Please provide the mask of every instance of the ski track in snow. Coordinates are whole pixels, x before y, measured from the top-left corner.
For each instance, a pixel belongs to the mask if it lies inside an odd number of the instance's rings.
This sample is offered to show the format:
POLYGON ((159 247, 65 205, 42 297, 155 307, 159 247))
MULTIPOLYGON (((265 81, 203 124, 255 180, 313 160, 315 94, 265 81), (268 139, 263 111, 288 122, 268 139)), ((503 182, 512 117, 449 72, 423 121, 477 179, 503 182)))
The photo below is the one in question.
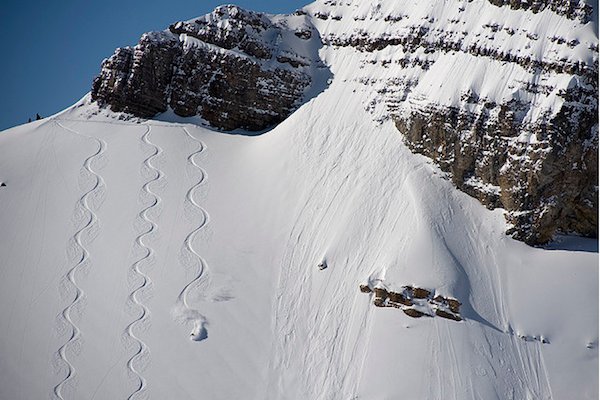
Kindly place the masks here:
POLYGON ((155 174, 152 178, 145 183, 142 190, 153 199, 137 216, 145 222, 148 226, 147 230, 143 231, 136 239, 136 244, 145 251, 145 254, 138 259, 132 266, 133 272, 143 281, 130 293, 129 300, 138 307, 141 311, 140 315, 126 327, 126 335, 138 345, 138 349, 132 357, 127 361, 127 367, 131 374, 137 378, 138 382, 137 388, 127 399, 133 399, 142 396, 147 386, 147 382, 141 374, 140 367, 136 367, 136 361, 141 359, 147 356, 149 351, 147 345, 141 338, 136 335, 134 331, 137 326, 146 322, 149 318, 150 311, 140 300, 138 297, 151 283, 149 276, 144 273, 140 267, 145 262, 151 259, 154 250, 143 241, 147 236, 156 231, 157 225, 148 216, 148 212, 159 204, 161 200, 159 196, 150 189, 151 185, 161 179, 163 173, 152 165, 152 160, 162 153, 162 149, 158 146, 150 141, 149 137, 151 130, 151 126, 148 126, 146 131, 142 137, 142 141, 149 146, 153 148, 153 152, 145 160, 143 165, 155 174))
POLYGON ((196 271, 195 276, 183 289, 179 294, 177 302, 179 310, 178 311, 185 322, 192 322, 193 328, 190 334, 190 339, 196 341, 200 341, 207 338, 207 329, 206 331, 207 319, 198 310, 190 306, 189 297, 191 289, 196 287, 203 281, 208 280, 208 267, 206 262, 193 247, 193 243, 197 235, 208 223, 209 219, 209 214, 194 200, 194 195, 197 189, 206 181, 207 175, 206 173, 195 160, 196 156, 204 152, 206 148, 205 144, 200 140, 194 137, 186 128, 182 128, 185 133, 188 137, 199 145, 199 149, 189 155, 187 159, 189 164, 199 171, 201 175, 200 179, 190 188, 186 194, 186 201, 202 214, 202 220, 200 224, 187 235, 184 241, 184 247, 182 251, 182 264, 188 264, 196 271))
POLYGON ((75 289, 75 296, 71 303, 62 311, 61 315, 63 320, 67 322, 71 329, 71 333, 69 339, 58 349, 57 354, 59 358, 67 367, 67 375, 54 387, 53 391, 55 398, 64 399, 62 391, 65 385, 75 378, 76 372, 75 366, 69 360, 67 356, 67 350, 75 344, 81 338, 81 331, 74 322, 71 315, 72 310, 79 304, 84 296, 84 292, 77 283, 76 279, 76 274, 90 259, 90 254, 83 243, 82 236, 87 232, 91 231, 94 225, 98 223, 98 218, 90 206, 88 201, 90 196, 100 191, 104 185, 104 179, 92 169, 92 163, 96 158, 101 157, 106 150, 107 145, 103 140, 83 135, 76 131, 66 127, 56 121, 58 126, 65 130, 88 139, 92 139, 97 142, 98 148, 96 152, 87 158, 84 162, 83 167, 90 175, 94 177, 95 182, 91 188, 82 195, 78 201, 78 205, 82 207, 88 216, 88 219, 84 226, 74 234, 73 239, 81 255, 75 266, 71 267, 65 276, 71 287, 75 289))

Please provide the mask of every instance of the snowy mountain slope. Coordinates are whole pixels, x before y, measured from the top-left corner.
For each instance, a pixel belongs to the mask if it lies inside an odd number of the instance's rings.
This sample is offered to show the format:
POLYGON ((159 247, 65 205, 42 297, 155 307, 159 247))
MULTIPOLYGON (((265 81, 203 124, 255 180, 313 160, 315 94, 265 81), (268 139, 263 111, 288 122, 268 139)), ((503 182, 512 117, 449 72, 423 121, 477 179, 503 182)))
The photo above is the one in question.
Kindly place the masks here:
POLYGON ((0 345, 0 399, 71 398, 350 399, 412 398, 417 399, 592 399, 598 397, 598 240, 566 237, 551 250, 529 247, 506 236, 502 209, 491 211, 453 186, 442 171, 423 156, 412 154, 392 121, 378 122, 371 110, 365 110, 364 85, 356 80, 357 54, 353 48, 322 47, 319 55, 334 74, 330 86, 270 131, 258 136, 227 134, 186 122, 119 120, 117 115, 99 109, 87 98, 72 108, 52 118, 0 133, 0 179, 8 185, 0 188, 0 316, 3 326, 0 345), (460 300, 462 323, 437 317, 414 319, 394 308, 375 308, 372 294, 360 293, 359 285, 368 283, 395 291, 408 284, 460 300), (320 271, 316 265, 325 260, 329 268, 320 271))
POLYGON ((143 164, 155 150, 141 140, 150 126, 149 140, 162 151, 150 162, 162 175, 149 189, 162 200, 147 213, 158 229, 144 241, 152 251, 151 262, 139 265, 150 280, 139 301, 149 309, 148 321, 133 328, 148 351, 133 363, 147 384, 143 392, 153 398, 333 398, 470 398, 594 398, 597 394, 597 252, 533 249, 504 236, 502 213, 487 211, 473 199, 454 190, 426 160, 409 153, 390 124, 375 125, 351 95, 352 86, 340 81, 268 134, 258 137, 224 135, 190 125, 184 127, 207 147, 196 159, 207 175, 194 199, 210 214, 208 224, 199 233, 193 246, 206 261, 211 282, 191 291, 192 305, 208 318, 208 339, 198 342, 187 340, 193 325, 181 326, 173 315, 179 294, 199 271, 187 269, 181 254, 187 236, 202 222, 185 198, 201 177, 187 158, 200 148, 179 125, 150 122, 146 124, 74 121, 72 110, 45 123, 17 128, 2 134, 2 177, 7 183, 2 199, 3 246, 2 337, 2 398, 45 398, 66 375, 65 364, 56 359, 56 351, 69 339, 70 329, 57 318, 74 296, 58 294, 77 257, 68 254, 71 238, 83 222, 73 226, 73 207, 94 181, 84 172, 76 183, 85 159, 99 151, 95 137, 106 142, 105 152, 90 165, 105 181, 97 200, 88 202, 99 223, 81 238, 90 260, 74 277, 85 299, 71 314, 82 335, 65 351, 75 375, 61 390, 62 398, 123 398, 136 391, 139 381, 128 371, 127 362, 139 350, 126 335, 126 327, 141 314, 128 298, 141 282, 132 265, 145 254, 133 243, 148 226, 139 222, 139 213, 154 201, 139 199, 143 186, 155 177, 143 164), (390 288, 413 283, 462 300, 464 323, 439 318, 415 320, 394 309, 376 309, 357 286, 369 280, 381 279, 390 288), (544 336, 550 343, 520 339, 517 335, 544 336), (325 258, 330 267, 320 272, 315 264, 325 258))

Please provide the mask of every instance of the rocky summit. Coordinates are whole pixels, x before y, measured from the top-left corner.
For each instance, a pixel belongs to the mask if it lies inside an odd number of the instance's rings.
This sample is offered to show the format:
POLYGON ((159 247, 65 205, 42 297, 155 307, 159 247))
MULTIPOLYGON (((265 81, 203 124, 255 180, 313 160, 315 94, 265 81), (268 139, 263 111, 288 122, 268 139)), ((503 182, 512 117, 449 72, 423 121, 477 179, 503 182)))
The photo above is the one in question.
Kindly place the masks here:
POLYGON ((393 120, 409 149, 432 159, 458 187, 490 208, 504 208, 509 225, 508 234, 533 246, 547 243, 558 233, 598 237, 598 44, 593 29, 593 7, 584 0, 566 2, 545 0, 509 1, 493 0, 407 3, 379 0, 370 2, 329 0, 316 2, 290 15, 276 16, 246 11, 234 6, 222 6, 204 17, 171 25, 167 31, 145 34, 135 48, 121 48, 105 61, 92 89, 92 98, 102 106, 147 118, 169 110, 182 117, 199 116, 211 125, 222 130, 244 129, 258 132, 282 121, 306 100, 317 69, 324 67, 317 51, 323 46, 343 52, 360 67, 348 79, 364 86, 363 102, 375 121, 393 120))
POLYGON ((252 131, 259 131, 280 122, 299 106, 312 82, 311 69, 320 64, 316 52, 320 45, 318 35, 307 18, 269 18, 263 14, 243 10, 236 6, 229 5, 217 8, 211 13, 200 18, 171 25, 167 31, 144 34, 136 46, 117 49, 113 56, 103 61, 101 73, 94 81, 91 95, 93 100, 116 111, 129 113, 139 117, 149 118, 171 109, 177 115, 183 117, 199 116, 215 127, 224 130, 244 129, 252 131))

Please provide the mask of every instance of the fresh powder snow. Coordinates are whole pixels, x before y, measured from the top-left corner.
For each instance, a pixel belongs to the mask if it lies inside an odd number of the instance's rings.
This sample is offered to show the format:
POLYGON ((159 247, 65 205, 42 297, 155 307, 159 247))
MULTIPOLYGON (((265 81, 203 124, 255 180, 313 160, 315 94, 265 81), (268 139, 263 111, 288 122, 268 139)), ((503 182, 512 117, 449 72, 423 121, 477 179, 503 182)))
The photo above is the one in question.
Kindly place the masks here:
MULTIPOLYGON (((97 108, 88 95, 72 107, 52 117, 4 131, 0 139, 0 215, 0 398, 5 399, 291 399, 331 400, 366 399, 596 399, 598 395, 598 240, 562 236, 546 248, 532 248, 507 236, 503 209, 490 210, 457 189, 429 159, 410 152, 392 121, 364 105, 364 84, 354 79, 361 65, 354 49, 323 46, 319 55, 334 76, 322 92, 309 94, 305 103, 281 124, 259 135, 214 130, 197 119, 184 120, 168 113, 151 120, 131 119, 97 108), (372 293, 361 293, 361 284, 399 291, 408 284, 461 302, 461 322, 437 317, 412 318, 395 308, 374 307, 372 293)), ((508 96, 501 76, 518 76, 525 71, 504 71, 500 63, 464 55, 438 60, 411 94, 418 103, 419 95, 452 105, 461 82, 451 83, 438 92, 439 80, 460 70, 473 78, 467 85, 479 85, 484 72, 499 74, 497 85, 478 88, 494 99, 508 96)), ((522 13, 477 2, 464 2, 468 13, 488 12, 490 21, 521 23, 583 35, 559 24, 542 23, 552 12, 522 13)), ((338 22, 314 20, 323 37, 338 22)), ((419 20, 421 2, 409 2, 406 13, 419 20)), ((366 6, 352 12, 381 12, 366 6)), ((386 30, 382 22, 372 29, 386 30)))

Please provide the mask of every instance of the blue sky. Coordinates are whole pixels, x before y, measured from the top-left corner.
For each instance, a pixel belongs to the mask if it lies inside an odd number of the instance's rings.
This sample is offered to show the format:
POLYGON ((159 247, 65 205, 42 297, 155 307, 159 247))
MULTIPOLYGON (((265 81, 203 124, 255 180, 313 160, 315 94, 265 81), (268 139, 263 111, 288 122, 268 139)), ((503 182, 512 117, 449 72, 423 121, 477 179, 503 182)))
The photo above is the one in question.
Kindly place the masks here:
MULTIPOLYGON (((26 0, 4 0, 0 12, 0 34, 2 38, 2 61, 0 65, 0 130, 24 123, 37 113, 46 116, 56 113, 74 103, 90 90, 92 80, 98 73, 102 60, 111 55, 116 47, 135 45, 141 34, 148 31, 165 29, 172 22, 193 18, 211 11, 216 6, 228 1, 198 0, 194 1, 188 0, 159 1, 153 0, 60 0, 56 1, 26 0)), ((310 0, 240 0, 234 3, 248 9, 273 13, 289 12, 308 4, 310 0)))

